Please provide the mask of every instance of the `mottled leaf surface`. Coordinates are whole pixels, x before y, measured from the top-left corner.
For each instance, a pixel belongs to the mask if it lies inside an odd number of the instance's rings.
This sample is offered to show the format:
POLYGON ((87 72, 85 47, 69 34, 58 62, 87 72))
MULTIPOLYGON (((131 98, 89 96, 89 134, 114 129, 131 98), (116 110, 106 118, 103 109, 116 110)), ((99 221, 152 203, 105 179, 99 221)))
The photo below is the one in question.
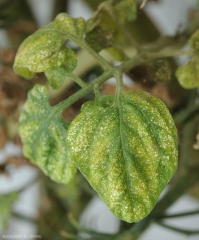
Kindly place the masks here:
POLYGON ((81 18, 72 18, 68 15, 65 13, 59 13, 55 19, 54 23, 54 27, 66 33, 66 35, 67 33, 69 40, 71 35, 72 36, 76 38, 81 39, 86 29, 86 23, 84 19, 80 17, 81 18))
POLYGON ((74 160, 77 166, 92 186, 114 214, 121 219, 128 222, 136 222, 148 215, 156 203, 160 194, 167 184, 173 175, 177 167, 177 135, 175 126, 172 118, 169 112, 165 106, 161 101, 150 94, 138 91, 122 94, 116 105, 114 103, 114 97, 107 96, 98 103, 86 103, 82 109, 82 113, 73 120, 69 127, 67 138, 69 158, 74 160))
POLYGON ((186 89, 191 89, 199 87, 199 30, 197 30, 191 37, 189 41, 189 44, 191 49, 193 53, 193 57, 188 61, 188 63, 178 68, 176 72, 176 76, 181 86, 186 89))
POLYGON ((199 53, 199 30, 197 30, 191 37, 189 41, 189 45, 191 48, 193 50, 197 53, 199 53))
POLYGON ((47 71, 51 71, 52 69, 56 69, 61 67, 65 67, 70 72, 74 70, 77 64, 76 57, 74 53, 70 48, 66 47, 66 41, 68 40, 81 39, 85 31, 86 25, 85 21, 81 18, 73 18, 69 17, 66 13, 61 13, 63 14, 59 14, 53 22, 41 28, 33 34, 24 40, 19 49, 16 55, 14 65, 14 69, 16 73, 28 79, 35 77, 35 73, 47 71))
POLYGON ((46 70, 60 66, 64 61, 66 57, 65 55, 66 51, 66 47, 64 45, 64 36, 61 37, 60 34, 54 31, 50 31, 44 30, 40 30, 36 32, 32 35, 27 38, 21 45, 18 51, 16 56, 14 65, 14 69, 18 74, 22 75, 23 73, 21 69, 27 69, 31 72, 42 72, 46 70))
POLYGON ((19 126, 20 135, 22 139, 23 145, 23 151, 25 156, 31 160, 31 162, 35 164, 41 168, 45 174, 53 180, 57 182, 66 183, 71 180, 75 173, 76 169, 73 162, 68 160, 67 155, 67 151, 66 136, 69 123, 65 122, 60 115, 57 114, 57 107, 51 107, 48 102, 48 92, 46 87, 39 85, 35 85, 33 89, 29 92, 28 96, 28 100, 26 101, 24 109, 20 117, 19 126))
POLYGON ((190 89, 199 87, 199 58, 197 57, 193 57, 188 63, 183 66, 179 67, 176 72, 176 76, 181 86, 186 89, 190 89))
POLYGON ((74 52, 67 48, 66 50, 67 52, 66 57, 67 55, 67 58, 63 64, 62 65, 62 66, 45 71, 45 74, 49 82, 53 88, 57 89, 61 88, 64 82, 69 75, 70 77, 70 72, 71 74, 76 67, 77 65, 77 60, 74 52))
POLYGON ((61 88, 68 75, 68 72, 66 68, 62 67, 58 68, 57 68, 47 71, 45 71, 45 74, 50 84, 54 89, 58 89, 61 88))

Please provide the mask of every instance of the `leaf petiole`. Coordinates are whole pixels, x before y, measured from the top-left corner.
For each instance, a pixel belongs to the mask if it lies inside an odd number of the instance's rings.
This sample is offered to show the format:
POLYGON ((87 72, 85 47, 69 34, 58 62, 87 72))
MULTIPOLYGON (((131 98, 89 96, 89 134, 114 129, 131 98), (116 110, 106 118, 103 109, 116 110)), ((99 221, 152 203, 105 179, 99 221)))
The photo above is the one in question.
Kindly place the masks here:
POLYGON ((87 84, 80 78, 74 74, 72 73, 68 73, 68 77, 71 77, 77 84, 83 88, 87 86, 87 84))

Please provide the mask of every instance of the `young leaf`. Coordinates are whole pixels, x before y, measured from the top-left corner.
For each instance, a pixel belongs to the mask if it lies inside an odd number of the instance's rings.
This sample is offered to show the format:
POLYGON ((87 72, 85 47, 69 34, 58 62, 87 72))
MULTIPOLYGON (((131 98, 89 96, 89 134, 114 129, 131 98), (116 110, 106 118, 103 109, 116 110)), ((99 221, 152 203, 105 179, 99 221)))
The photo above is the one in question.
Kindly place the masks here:
POLYGON ((61 116, 57 115, 57 110, 56 106, 52 108, 48 103, 48 92, 46 87, 39 85, 35 85, 33 89, 29 92, 28 96, 28 100, 26 101, 24 109, 20 117, 19 124, 19 129, 23 144, 23 151, 25 156, 31 160, 31 162, 35 164, 41 168, 45 174, 53 180, 57 182, 65 183, 69 182, 76 172, 76 168, 73 163, 67 157, 67 151, 66 136, 69 123, 64 121, 61 116))
POLYGON ((119 49, 126 44, 127 39, 125 33, 127 31, 126 24, 128 21, 132 21, 136 19, 136 12, 137 12, 135 0, 116 0, 111 1, 106 1, 101 4, 98 8, 98 10, 94 13, 93 17, 89 19, 87 23, 86 40, 97 52, 105 48, 111 47, 115 47, 119 49))
POLYGON ((132 21, 136 20, 137 14, 137 5, 135 0, 113 0, 113 4, 115 1, 115 4, 114 9, 117 17, 121 23, 125 23, 127 21, 132 21))
POLYGON ((76 68, 77 64, 77 60, 75 55, 74 52, 67 48, 66 49, 65 51, 67 52, 66 54, 67 58, 63 65, 58 68, 56 68, 45 71, 45 74, 49 82, 53 88, 58 89, 62 86, 67 76, 69 76, 72 71, 76 68))
POLYGON ((76 66, 76 59, 73 51, 65 46, 66 39, 74 40, 74 39, 81 39, 85 31, 86 24, 83 18, 70 18, 67 14, 63 13, 56 17, 55 21, 43 27, 27 38, 21 45, 17 53, 14 64, 14 69, 16 73, 28 79, 32 78, 38 72, 42 72, 58 68, 63 65, 70 68, 72 71, 76 66))
POLYGON ((180 84, 183 88, 190 89, 199 87, 199 58, 197 57, 193 57, 188 63, 183 66, 179 67, 176 72, 176 76, 180 84))
MULTIPOLYGON (((72 18, 68 15, 65 13, 60 13, 56 18, 54 22, 54 27, 62 31, 67 34, 79 39, 81 39, 86 29, 86 23, 84 19, 82 18, 72 18)), ((69 36, 69 40, 70 38, 70 36, 69 36)))
POLYGON ((177 168, 177 135, 175 126, 172 118, 169 112, 165 106, 161 101, 150 94, 138 91, 122 94, 115 107, 114 103, 114 97, 109 97, 101 101, 100 105, 88 103, 83 109, 82 113, 73 120, 69 127, 67 138, 68 148, 68 157, 74 160, 77 166, 92 186, 114 214, 123 220, 129 222, 136 222, 140 220, 150 213, 157 201, 160 194, 165 187, 177 168))
POLYGON ((66 68, 62 67, 58 68, 56 68, 51 70, 45 71, 45 74, 50 84, 54 89, 58 89, 61 88, 68 75, 68 72, 66 68))
POLYGON ((42 72, 49 69, 55 68, 61 66, 67 57, 69 50, 64 44, 64 37, 55 31, 47 31, 45 27, 44 30, 40 30, 36 32, 32 35, 27 38, 21 45, 17 53, 15 60, 14 66, 14 70, 19 74, 21 73, 21 69, 27 69, 31 72, 42 72))

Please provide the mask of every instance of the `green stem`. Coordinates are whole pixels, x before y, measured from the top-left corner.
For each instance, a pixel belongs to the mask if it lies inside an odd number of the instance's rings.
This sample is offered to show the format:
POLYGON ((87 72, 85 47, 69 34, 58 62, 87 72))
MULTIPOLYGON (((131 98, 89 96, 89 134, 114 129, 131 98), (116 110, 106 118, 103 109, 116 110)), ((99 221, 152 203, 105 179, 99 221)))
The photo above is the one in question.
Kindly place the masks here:
POLYGON ((32 224, 35 223, 33 224, 38 224, 38 223, 37 219, 31 218, 27 216, 16 212, 12 212, 11 214, 12 216, 17 218, 25 222, 27 222, 32 224))
POLYGON ((83 49, 85 50, 96 59, 105 71, 108 70, 112 69, 112 67, 107 61, 91 48, 83 38, 82 39, 78 39, 70 35, 70 40, 79 46, 83 49))
POLYGON ((143 51, 138 54, 134 57, 124 62, 119 66, 115 67, 122 72, 126 72, 128 71, 135 66, 140 64, 145 63, 152 60, 164 58, 168 57, 172 57, 184 55, 191 55, 191 52, 186 50, 187 51, 182 50, 178 50, 174 51, 175 50, 167 51, 163 49, 162 51, 158 52, 151 52, 143 51))
POLYGON ((183 234, 190 235, 199 234, 199 230, 193 230, 183 229, 167 225, 160 221, 161 222, 155 221, 157 224, 170 230, 172 230, 183 234))
POLYGON ((118 69, 116 67, 114 74, 114 76, 116 80, 116 102, 118 102, 120 96, 122 91, 123 91, 123 87, 122 72, 118 69))
POLYGON ((75 102, 87 94, 91 91, 92 91, 94 87, 96 84, 100 85, 105 82, 108 78, 112 77, 112 71, 108 71, 104 73, 96 79, 93 82, 72 95, 73 96, 71 96, 54 107, 55 108, 55 112, 52 114, 56 113, 60 114, 65 109, 72 105, 75 102))
POLYGON ((71 223, 77 230, 81 232, 86 233, 93 236, 93 237, 101 239, 103 238, 103 240, 109 239, 111 239, 109 238, 113 236, 110 234, 105 234, 96 232, 92 230, 86 228, 80 225, 70 213, 69 216, 68 216, 71 223))
POLYGON ((56 110, 56 111, 59 115, 63 110, 67 108, 75 102, 87 94, 91 91, 92 91, 95 85, 100 85, 109 79, 110 77, 115 76, 118 80, 118 96, 123 87, 122 88, 121 73, 129 70, 133 67, 146 61, 147 57, 146 53, 140 53, 135 57, 125 62, 119 66, 115 67, 111 67, 111 69, 107 71, 106 70, 103 74, 93 81, 88 85, 77 92, 62 102, 55 106, 56 110))
POLYGON ((75 42, 78 42, 78 45, 89 53, 97 60, 104 70, 111 70, 113 67, 102 57, 90 47, 84 39, 82 39, 78 41, 75 42))
POLYGON ((156 219, 169 218, 174 218, 187 216, 192 215, 199 214, 199 210, 195 210, 197 211, 193 211, 181 213, 168 215, 161 215, 156 217, 156 219))
POLYGON ((79 39, 72 35, 65 32, 61 30, 48 28, 49 29, 46 29, 42 30, 46 32, 50 31, 57 32, 61 34, 67 38, 65 39, 67 39, 73 42, 83 49, 85 50, 96 59, 105 71, 107 70, 111 70, 112 68, 112 67, 107 61, 91 48, 83 38, 79 39))
POLYGON ((99 88, 99 84, 95 84, 97 85, 94 85, 95 99, 97 102, 98 102, 101 96, 101 94, 99 88))
POLYGON ((68 76, 69 77, 71 77, 77 84, 83 88, 87 86, 87 84, 80 78, 74 74, 73 73, 69 73, 68 76))

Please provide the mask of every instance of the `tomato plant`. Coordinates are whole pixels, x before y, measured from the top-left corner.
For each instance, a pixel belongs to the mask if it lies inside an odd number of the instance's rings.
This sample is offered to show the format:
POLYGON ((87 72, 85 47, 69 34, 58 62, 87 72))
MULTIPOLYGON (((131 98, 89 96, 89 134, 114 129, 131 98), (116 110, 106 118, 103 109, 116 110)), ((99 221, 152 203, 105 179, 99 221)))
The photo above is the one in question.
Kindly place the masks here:
MULTIPOLYGON (((173 176, 178 166, 178 135, 174 121, 168 108, 160 99, 145 91, 135 91, 126 92, 123 85, 123 74, 129 72, 139 66, 144 66, 155 81, 169 81, 171 68, 168 62, 172 57, 184 55, 190 56, 189 62, 175 70, 175 75, 180 85, 186 89, 193 89, 199 87, 198 72, 199 31, 197 24, 174 37, 161 37, 151 43, 140 44, 131 28, 136 23, 138 8, 136 0, 108 0, 101 3, 91 18, 87 22, 82 18, 72 18, 66 13, 59 13, 54 21, 41 28, 25 39, 18 50, 13 67, 15 72, 26 79, 32 79, 39 73, 43 72, 48 80, 46 86, 37 83, 30 91, 19 120, 19 130, 23 145, 23 151, 25 156, 55 182, 65 184, 74 180, 77 169, 83 174, 93 188, 116 216, 129 223, 145 220, 142 231, 156 214, 159 205, 152 211, 158 200, 159 196, 173 176), (72 41, 79 51, 86 51, 101 68, 101 73, 95 79, 90 82, 85 81, 74 73, 77 66, 77 51, 69 47, 72 41), (82 88, 66 99, 53 106, 49 104, 52 88, 60 91, 67 83, 70 78, 82 88), (62 116, 63 111, 93 90, 95 94, 95 99, 85 102, 81 108, 81 113, 70 122, 66 122, 62 116), (101 86, 111 77, 115 77, 116 85, 115 96, 101 95, 101 86), (188 41, 189 50, 182 49, 188 41), (183 36, 189 36, 189 40, 183 36)), ((187 120, 187 112, 181 113, 175 116, 177 125, 187 120)), ((179 174, 184 174, 184 180, 190 176, 189 168, 184 172, 184 168, 179 174)), ((137 236, 141 233, 136 228, 131 231, 137 236)), ((179 186, 178 180, 169 194, 179 186)), ((197 177, 189 181, 189 185, 196 182, 197 177)), ((199 106, 194 106, 192 113, 195 113, 199 106)), ((181 191, 184 192, 187 186, 181 191)))

